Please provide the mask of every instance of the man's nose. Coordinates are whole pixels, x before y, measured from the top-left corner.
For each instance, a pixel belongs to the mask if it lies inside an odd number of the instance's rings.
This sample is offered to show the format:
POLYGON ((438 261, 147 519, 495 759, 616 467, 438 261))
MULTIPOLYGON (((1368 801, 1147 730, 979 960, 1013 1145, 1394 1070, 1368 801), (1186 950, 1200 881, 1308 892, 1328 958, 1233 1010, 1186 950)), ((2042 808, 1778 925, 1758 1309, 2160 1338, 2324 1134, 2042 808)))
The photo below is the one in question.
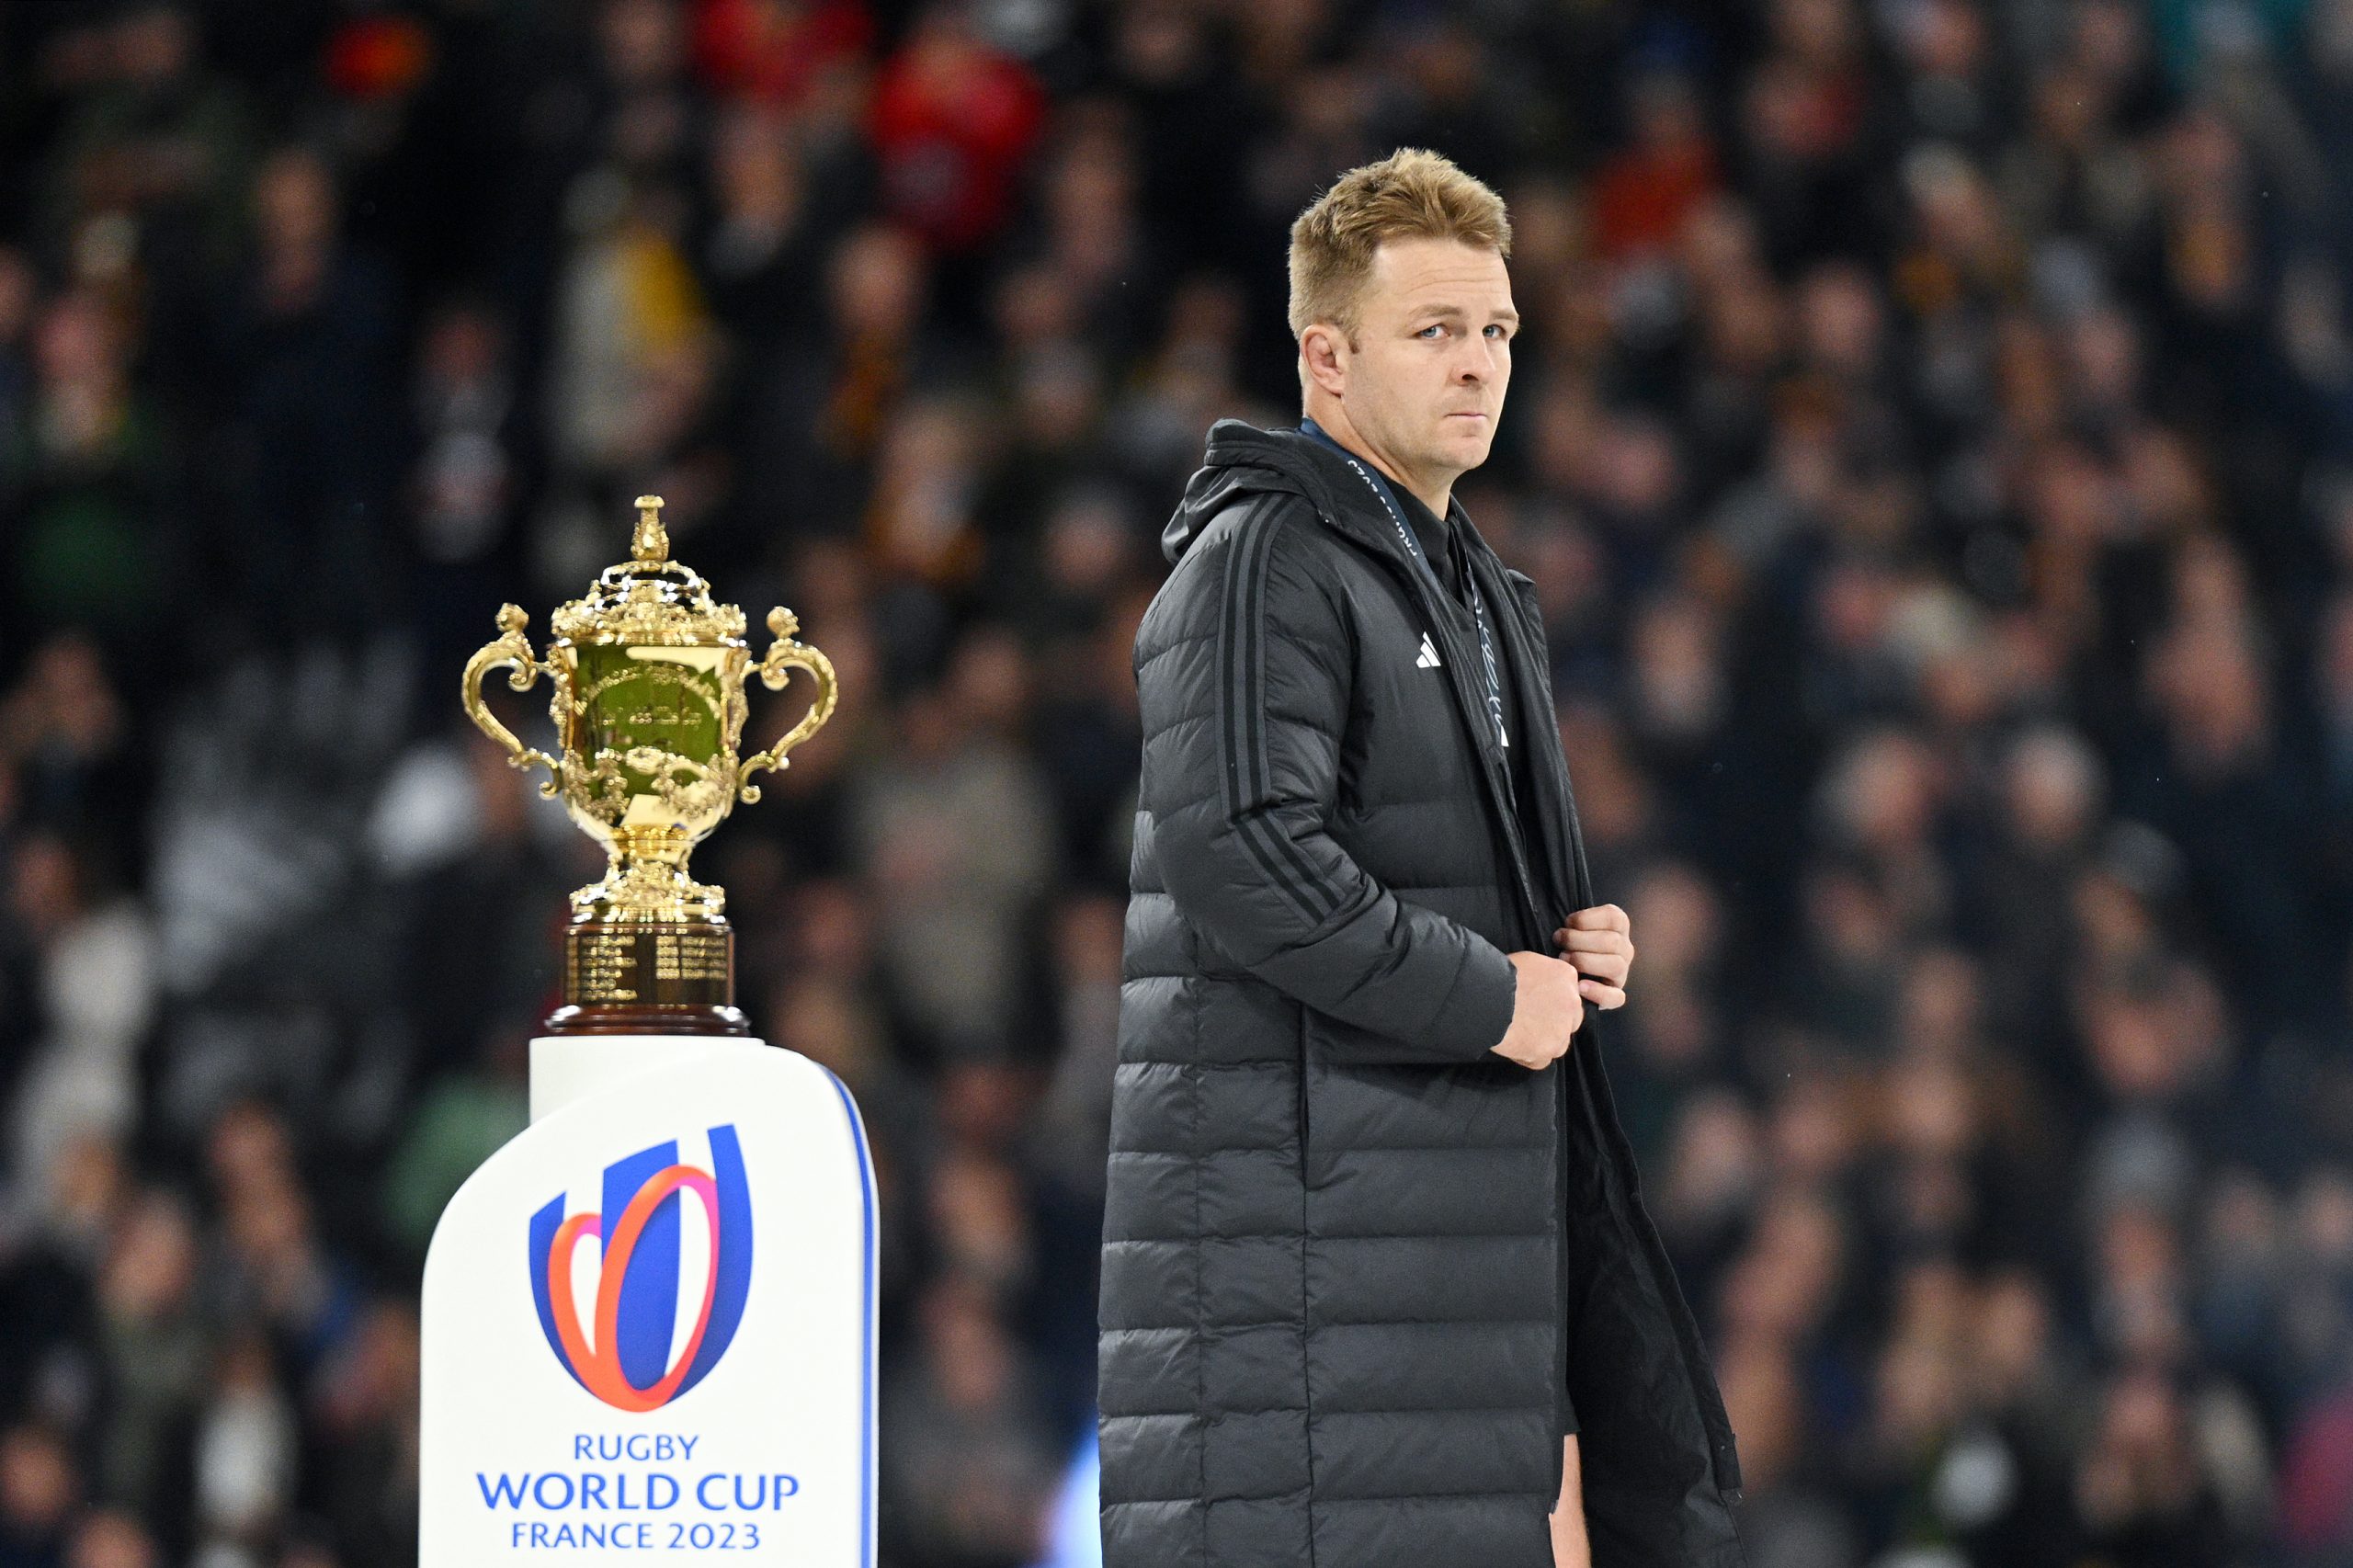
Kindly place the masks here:
POLYGON ((1472 385, 1483 383, 1495 373, 1494 346, 1482 341, 1466 344, 1456 361, 1455 373, 1460 384, 1472 385))

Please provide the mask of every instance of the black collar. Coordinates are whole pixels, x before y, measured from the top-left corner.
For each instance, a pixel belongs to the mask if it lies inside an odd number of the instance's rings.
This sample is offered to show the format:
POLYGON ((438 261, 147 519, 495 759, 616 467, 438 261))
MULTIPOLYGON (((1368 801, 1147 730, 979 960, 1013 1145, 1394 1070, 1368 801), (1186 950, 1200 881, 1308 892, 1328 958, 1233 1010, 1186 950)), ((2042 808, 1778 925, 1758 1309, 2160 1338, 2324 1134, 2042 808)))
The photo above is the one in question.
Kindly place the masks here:
MULTIPOLYGON (((1457 530, 1454 521, 1460 504, 1449 496, 1449 514, 1441 520, 1416 494, 1372 467, 1366 459, 1367 466, 1392 500, 1420 540, 1423 551, 1449 591, 1460 597, 1462 564, 1454 549, 1457 530)), ((1299 427, 1301 433, 1329 450, 1355 460, 1362 457, 1347 449, 1312 417, 1303 417, 1299 427)))

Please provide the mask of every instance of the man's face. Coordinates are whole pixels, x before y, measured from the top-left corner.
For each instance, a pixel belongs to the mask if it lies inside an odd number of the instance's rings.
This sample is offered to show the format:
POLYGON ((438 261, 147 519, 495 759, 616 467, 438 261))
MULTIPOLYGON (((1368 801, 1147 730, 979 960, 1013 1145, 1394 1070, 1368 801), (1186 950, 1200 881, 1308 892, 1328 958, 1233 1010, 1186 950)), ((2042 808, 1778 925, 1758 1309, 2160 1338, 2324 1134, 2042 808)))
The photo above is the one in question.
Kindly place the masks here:
POLYGON ((1382 243, 1359 298, 1355 348, 1347 353, 1346 406, 1352 425, 1394 462, 1419 473, 1451 476, 1482 465, 1489 454, 1511 371, 1511 344, 1518 324, 1505 261, 1496 252, 1449 240, 1420 239, 1382 243))

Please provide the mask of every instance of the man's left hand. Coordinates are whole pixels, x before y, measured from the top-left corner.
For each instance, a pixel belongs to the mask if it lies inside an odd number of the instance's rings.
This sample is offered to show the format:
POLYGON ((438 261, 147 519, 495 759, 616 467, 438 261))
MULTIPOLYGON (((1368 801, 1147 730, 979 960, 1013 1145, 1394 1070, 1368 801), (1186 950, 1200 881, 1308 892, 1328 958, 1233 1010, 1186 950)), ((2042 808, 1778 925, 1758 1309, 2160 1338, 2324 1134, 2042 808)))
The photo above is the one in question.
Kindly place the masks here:
POLYGON ((1579 992, 1588 1004, 1606 1010, 1623 1006, 1634 949, 1631 936, 1631 918, 1622 908, 1613 903, 1575 911, 1554 934, 1562 957, 1580 972, 1579 992))

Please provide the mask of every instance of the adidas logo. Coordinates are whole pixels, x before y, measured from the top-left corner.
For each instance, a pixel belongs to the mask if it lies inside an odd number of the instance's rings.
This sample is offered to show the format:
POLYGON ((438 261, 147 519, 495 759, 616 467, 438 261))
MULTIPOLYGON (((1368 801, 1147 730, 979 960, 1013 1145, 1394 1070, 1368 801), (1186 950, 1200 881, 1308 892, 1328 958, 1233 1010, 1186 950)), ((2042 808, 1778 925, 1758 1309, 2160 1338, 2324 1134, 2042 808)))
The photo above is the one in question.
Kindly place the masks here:
POLYGON ((1439 667, 1441 662, 1427 631, 1423 635, 1419 655, 1416 661, 1416 667, 1427 668, 1439 667))

